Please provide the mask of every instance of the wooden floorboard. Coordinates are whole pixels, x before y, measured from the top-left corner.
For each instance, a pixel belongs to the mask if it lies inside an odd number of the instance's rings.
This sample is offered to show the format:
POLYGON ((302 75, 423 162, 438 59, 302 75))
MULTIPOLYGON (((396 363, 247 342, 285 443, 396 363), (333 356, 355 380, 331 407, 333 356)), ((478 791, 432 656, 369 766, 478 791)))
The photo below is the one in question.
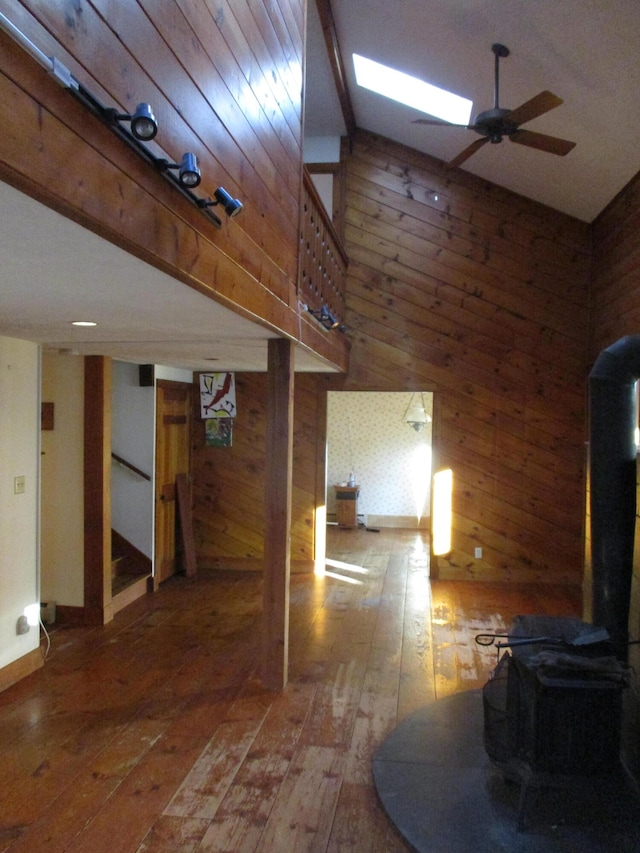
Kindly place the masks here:
POLYGON ((107 627, 54 629, 45 666, 0 695, 0 853, 87 853, 253 853, 361 851, 365 853, 408 853, 408 848, 380 807, 372 782, 371 760, 375 750, 401 719, 424 705, 454 693, 482 686, 495 662, 496 651, 476 645, 475 634, 503 631, 517 613, 580 614, 580 590, 551 587, 429 581, 427 533, 407 530, 342 530, 329 528, 326 577, 296 575, 291 581, 290 680, 282 694, 266 690, 259 681, 262 579, 256 574, 218 570, 200 572, 197 578, 175 577, 120 612, 107 627))

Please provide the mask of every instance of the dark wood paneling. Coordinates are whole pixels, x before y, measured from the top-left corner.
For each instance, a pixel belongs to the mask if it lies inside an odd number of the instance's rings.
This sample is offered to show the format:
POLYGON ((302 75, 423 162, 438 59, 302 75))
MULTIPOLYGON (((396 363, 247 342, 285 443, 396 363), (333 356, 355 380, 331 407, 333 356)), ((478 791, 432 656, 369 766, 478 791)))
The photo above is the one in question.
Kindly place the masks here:
POLYGON ((349 375, 341 386, 350 390, 434 390, 434 451, 437 467, 452 467, 454 473, 453 550, 436 564, 442 578, 577 582, 582 572, 585 377, 590 250, 588 226, 458 171, 448 171, 437 161, 360 131, 346 164, 345 246, 349 257, 346 316, 352 347, 349 375), (474 547, 483 547, 483 560, 474 559, 474 547))
MULTIPOLYGON (((204 424, 198 411, 194 413, 192 449, 193 468, 194 532, 199 566, 251 567, 261 571, 264 550, 266 411, 266 373, 235 373, 238 416, 234 419, 232 447, 227 448, 212 448, 205 445, 204 424)), ((291 550, 292 572, 301 567, 311 569, 314 555, 314 511, 317 490, 324 491, 323 471, 317 468, 316 421, 322 398, 318 396, 318 380, 314 375, 296 374, 294 397, 293 476, 291 535, 291 550)))
POLYGON ((590 364, 596 359, 601 350, 625 335, 640 333, 640 242, 637 237, 640 226, 640 178, 636 178, 609 206, 593 225, 592 327, 590 336, 589 357, 590 364))

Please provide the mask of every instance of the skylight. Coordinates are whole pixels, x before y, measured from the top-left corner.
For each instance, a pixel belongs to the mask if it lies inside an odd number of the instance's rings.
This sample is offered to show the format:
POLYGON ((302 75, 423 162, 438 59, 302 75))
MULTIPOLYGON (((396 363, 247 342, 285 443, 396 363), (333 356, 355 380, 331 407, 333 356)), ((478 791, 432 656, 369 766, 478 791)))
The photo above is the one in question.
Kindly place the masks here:
POLYGON ((472 101, 425 82, 417 78, 354 53, 353 58, 357 84, 363 87, 445 121, 457 124, 468 125, 471 115, 472 101))

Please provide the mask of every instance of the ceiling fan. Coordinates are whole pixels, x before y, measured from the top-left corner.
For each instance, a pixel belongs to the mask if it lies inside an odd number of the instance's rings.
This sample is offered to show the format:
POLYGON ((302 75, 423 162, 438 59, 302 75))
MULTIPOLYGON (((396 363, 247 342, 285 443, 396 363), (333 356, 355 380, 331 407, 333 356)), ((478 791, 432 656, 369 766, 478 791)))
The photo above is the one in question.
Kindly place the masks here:
POLYGON ((574 148, 576 143, 548 135, 521 129, 521 125, 534 119, 562 104, 563 100, 549 91, 543 91, 514 110, 504 109, 499 106, 499 59, 509 57, 510 50, 500 43, 492 44, 492 50, 495 56, 495 74, 494 107, 478 114, 471 125, 457 125, 437 120, 425 119, 418 119, 413 122, 419 124, 464 127, 482 135, 459 154, 447 165, 451 167, 459 166, 488 142, 500 143, 505 136, 514 142, 549 153, 564 156, 574 148))

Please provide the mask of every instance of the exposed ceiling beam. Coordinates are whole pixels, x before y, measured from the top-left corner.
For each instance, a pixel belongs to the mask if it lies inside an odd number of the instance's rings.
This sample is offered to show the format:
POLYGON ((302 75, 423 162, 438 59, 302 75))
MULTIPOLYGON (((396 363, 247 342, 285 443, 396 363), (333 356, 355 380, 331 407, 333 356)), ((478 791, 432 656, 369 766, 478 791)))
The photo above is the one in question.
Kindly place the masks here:
POLYGON ((346 77, 339 46, 335 22, 331 5, 331 0, 316 0, 317 7, 337 92, 349 138, 353 136, 357 127, 353 108, 346 82, 346 77))

